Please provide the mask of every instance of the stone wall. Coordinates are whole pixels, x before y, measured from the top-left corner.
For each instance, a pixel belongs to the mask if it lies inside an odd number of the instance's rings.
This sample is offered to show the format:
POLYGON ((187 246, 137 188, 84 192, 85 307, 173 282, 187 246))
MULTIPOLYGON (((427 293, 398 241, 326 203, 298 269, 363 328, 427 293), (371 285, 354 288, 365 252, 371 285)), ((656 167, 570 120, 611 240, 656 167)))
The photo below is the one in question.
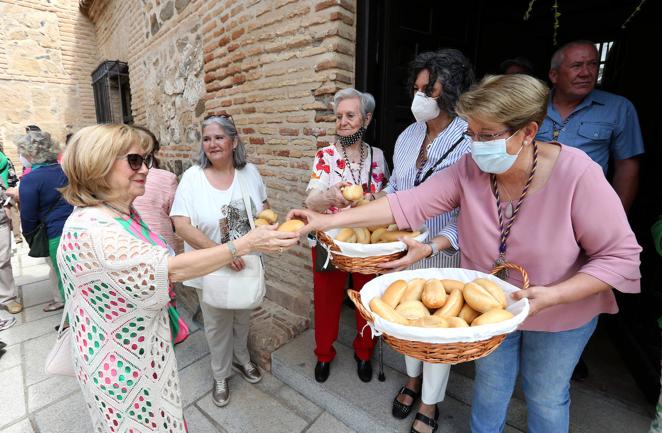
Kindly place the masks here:
MULTIPOLYGON (((338 89, 353 85, 355 45, 355 1, 341 0, 314 1, 310 0, 223 0, 209 3, 203 18, 204 66, 207 95, 206 108, 208 112, 226 111, 232 115, 248 146, 250 161, 257 164, 268 188, 269 201, 283 219, 288 210, 302 205, 315 151, 333 140, 334 119, 330 104, 333 95, 338 89)), ((312 315, 312 280, 310 250, 307 246, 300 246, 290 251, 267 260, 268 297, 273 301, 300 315, 312 315)))
POLYGON ((95 122, 94 103, 90 75, 96 66, 96 39, 94 25, 78 10, 78 0, 52 0, 47 2, 35 0, 0 0, 0 102, 0 142, 4 145, 5 151, 15 164, 20 167, 13 140, 18 135, 23 133, 26 125, 35 124, 50 132, 56 140, 63 142, 68 132, 95 122))

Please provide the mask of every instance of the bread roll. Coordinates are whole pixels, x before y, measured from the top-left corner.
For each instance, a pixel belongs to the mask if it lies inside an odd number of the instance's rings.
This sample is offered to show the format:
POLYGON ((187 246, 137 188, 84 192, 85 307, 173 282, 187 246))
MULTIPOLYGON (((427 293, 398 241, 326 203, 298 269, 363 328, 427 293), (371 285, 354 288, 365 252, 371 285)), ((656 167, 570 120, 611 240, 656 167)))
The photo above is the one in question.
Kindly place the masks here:
POLYGON ((424 305, 428 308, 433 309, 437 309, 441 307, 445 304, 447 298, 447 294, 441 281, 437 279, 432 279, 426 281, 424 285, 422 294, 421 299, 424 305))
POLYGON ((477 326, 495 323, 501 322, 509 319, 515 316, 508 311, 503 309, 497 308, 488 311, 477 317, 471 324, 471 326, 477 326))
POLYGON ((336 236, 335 240, 342 242, 348 242, 349 239, 353 236, 355 236, 354 230, 350 228, 344 228, 340 230, 336 236))
POLYGON ((394 309, 399 303, 407 287, 407 282, 403 280, 397 280, 390 284, 382 296, 381 299, 394 309))
POLYGON ((255 226, 257 227, 266 225, 270 225, 269 221, 266 220, 262 218, 257 218, 254 222, 255 226))
POLYGON ((465 286, 463 290, 464 299, 473 309, 481 313, 483 313, 496 308, 502 308, 501 302, 482 286, 473 282, 469 282, 465 286))
POLYGON ((462 309, 458 315, 459 318, 463 319, 466 323, 471 324, 475 318, 479 316, 481 314, 480 313, 474 310, 470 305, 465 303, 465 304, 462 308, 462 309))
POLYGON ((414 232, 408 231, 388 231, 383 233, 380 238, 380 242, 394 242, 398 241, 398 238, 405 237, 416 237, 421 233, 417 231, 414 232))
POLYGON ((273 224, 277 222, 278 216, 272 209, 265 209, 257 215, 259 216, 257 217, 267 221, 271 224, 273 224))
POLYGON ((460 281, 452 279, 442 279, 441 281, 444 286, 446 293, 449 294, 455 289, 463 290, 464 286, 464 283, 460 281))
POLYGON ((408 282, 407 288, 403 296, 399 302, 412 301, 410 300, 420 301, 423 289, 425 283, 425 279, 419 278, 414 278, 408 282))
POLYGON ((449 325, 446 318, 438 316, 425 316, 420 318, 413 321, 410 321, 410 325, 413 326, 429 328, 436 327, 445 328, 449 327, 449 325))
POLYGON ((409 321, 397 312, 389 305, 381 299, 376 297, 369 302, 369 306, 372 312, 378 315, 384 319, 388 321, 404 325, 409 325, 409 321))
POLYGON ((378 243, 380 240, 382 234, 386 232, 386 228, 379 228, 371 233, 371 243, 374 244, 378 243))
POLYGON ((455 288, 448 297, 443 307, 434 312, 435 316, 449 317, 453 317, 458 315, 464 305, 464 301, 461 290, 455 288))
POLYGON ((366 227, 372 232, 374 232, 377 230, 383 228, 385 231, 388 227, 388 225, 380 225, 376 226, 370 226, 366 227))
POLYGON ((459 317, 447 317, 445 318, 450 328, 470 327, 466 321, 459 317))
POLYGON ((371 239, 371 235, 367 228, 354 228, 353 230, 356 236, 357 240, 358 243, 363 244, 369 244, 371 239))
POLYGON ((422 317, 431 316, 429 311, 420 301, 413 300, 409 301, 401 302, 394 310, 399 313, 407 319, 410 320, 415 320, 422 317))
POLYGON ((356 202, 356 206, 362 206, 370 203, 370 200, 364 199, 366 198, 361 198, 356 202))
POLYGON ((303 221, 296 219, 292 219, 285 222, 278 227, 278 231, 291 232, 292 232, 296 231, 305 226, 305 224, 303 221))
POLYGON ((353 202, 363 198, 363 190, 362 186, 358 185, 350 185, 342 188, 341 189, 344 198, 348 201, 353 202))
POLYGON ((500 302, 502 308, 506 309, 508 305, 505 292, 503 290, 498 284, 490 280, 484 278, 480 278, 473 281, 474 283, 478 284, 484 288, 496 299, 500 302))

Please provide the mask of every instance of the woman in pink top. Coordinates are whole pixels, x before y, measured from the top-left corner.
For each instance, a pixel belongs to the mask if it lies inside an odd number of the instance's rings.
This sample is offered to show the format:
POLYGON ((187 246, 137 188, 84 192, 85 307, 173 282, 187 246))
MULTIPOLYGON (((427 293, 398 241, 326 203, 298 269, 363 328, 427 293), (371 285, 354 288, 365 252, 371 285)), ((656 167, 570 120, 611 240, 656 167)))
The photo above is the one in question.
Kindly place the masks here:
MULTIPOLYGON (((359 227, 396 222, 400 228, 418 227, 426 220, 456 207, 461 207, 458 224, 462 268, 489 272, 498 261, 518 263, 528 271, 532 286, 513 295, 514 299, 529 298, 532 315, 490 355, 477 361, 471 419, 472 433, 503 431, 509 401, 519 373, 528 408, 528 431, 557 433, 569 431, 569 381, 580 354, 593 331, 600 313, 615 313, 618 309, 611 288, 628 293, 639 293, 639 246, 630 228, 622 205, 597 164, 582 152, 560 144, 535 142, 534 138, 546 112, 548 88, 535 78, 524 75, 486 77, 476 88, 462 95, 456 111, 468 121, 467 135, 473 140, 471 153, 416 188, 395 193, 367 205, 335 215, 321 215, 305 210, 292 211, 292 215, 307 219, 308 223, 301 231, 334 227, 359 227)), ((505 279, 521 287, 521 277, 512 271, 505 279)), ((434 239, 442 249, 444 239, 434 239)), ((410 248, 420 252, 424 248, 410 248)))
MULTIPOLYGON (((177 186, 177 178, 175 174, 166 170, 160 169, 158 160, 154 157, 154 165, 149 171, 146 180, 145 191, 144 195, 139 196, 135 199, 133 204, 143 220, 146 222, 150 229, 162 236, 171 248, 175 249, 175 236, 172 222, 170 218, 170 212, 174 199, 177 186)), ((152 132, 143 127, 136 126, 136 128, 145 132, 152 138, 154 145, 153 154, 156 154, 160 148, 160 144, 152 132)))

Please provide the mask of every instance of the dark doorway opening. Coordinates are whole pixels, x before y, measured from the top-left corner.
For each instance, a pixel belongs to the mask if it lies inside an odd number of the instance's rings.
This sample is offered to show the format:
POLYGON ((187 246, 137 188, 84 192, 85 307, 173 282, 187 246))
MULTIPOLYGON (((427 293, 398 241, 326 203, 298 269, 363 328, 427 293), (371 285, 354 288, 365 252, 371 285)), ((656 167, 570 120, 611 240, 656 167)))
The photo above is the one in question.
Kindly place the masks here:
POLYGON ((662 5, 658 2, 647 1, 638 13, 622 28, 641 0, 582 0, 560 3, 561 12, 554 45, 554 0, 534 0, 529 20, 522 19, 530 4, 529 0, 502 2, 471 0, 460 2, 442 2, 431 0, 359 0, 357 14, 357 42, 356 87, 373 93, 377 102, 373 125, 367 132, 367 141, 383 149, 390 161, 397 135, 414 121, 410 111, 411 97, 406 87, 407 65, 417 53, 444 47, 459 48, 473 61, 477 77, 499 72, 500 63, 505 59, 523 55, 533 63, 535 76, 546 81, 550 58, 557 46, 571 40, 586 39, 599 43, 605 51, 601 81, 602 88, 629 98, 637 107, 647 152, 642 159, 639 195, 628 217, 644 251, 641 256, 642 295, 617 295, 621 311, 617 316, 602 316, 596 339, 588 362, 599 363, 617 355, 634 378, 640 390, 649 402, 657 401, 660 379, 660 333, 656 320, 662 313, 662 259, 656 253, 650 236, 650 227, 662 210, 661 182, 657 171, 662 161, 662 128, 657 118, 662 97, 662 88, 655 72, 654 57, 662 37, 662 5), (605 343, 615 350, 604 350, 605 343))

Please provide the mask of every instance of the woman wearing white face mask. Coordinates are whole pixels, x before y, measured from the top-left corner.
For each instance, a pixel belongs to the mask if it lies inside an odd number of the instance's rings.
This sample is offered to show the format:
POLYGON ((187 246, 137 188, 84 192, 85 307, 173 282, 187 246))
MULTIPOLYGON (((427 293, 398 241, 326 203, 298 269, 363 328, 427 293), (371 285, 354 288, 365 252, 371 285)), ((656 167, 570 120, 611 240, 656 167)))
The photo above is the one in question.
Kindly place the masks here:
MULTIPOLYGON (((473 139, 472 153, 416 188, 391 194, 370 204, 336 215, 320 215, 304 210, 291 211, 291 215, 307 219, 308 223, 301 231, 314 229, 327 230, 332 227, 359 227, 396 222, 401 229, 420 226, 425 220, 459 206, 458 227, 462 267, 488 273, 496 263, 507 261, 519 264, 528 271, 532 287, 512 294, 514 299, 529 298, 531 316, 489 356, 477 360, 471 418, 471 431, 477 433, 503 431, 509 402, 518 376, 522 376, 522 388, 527 404, 528 431, 535 433, 563 433, 569 430, 569 382, 576 363, 596 325, 598 314, 619 311, 611 288, 628 293, 639 293, 639 246, 630 228, 620 200, 605 178, 600 167, 582 152, 555 142, 535 142, 534 138, 546 113, 549 88, 535 78, 523 74, 486 77, 478 86, 460 97, 456 110, 468 123, 467 135, 473 139)), ((522 287, 522 276, 512 273, 503 277, 516 286, 522 287)))
MULTIPOLYGON (((433 175, 452 165, 469 150, 471 140, 463 136, 468 124, 456 115, 455 106, 460 96, 473 83, 474 75, 470 63, 460 51, 453 49, 443 49, 438 51, 421 53, 410 63, 409 86, 413 97, 411 109, 416 121, 404 130, 397 139, 394 152, 394 169, 384 193, 393 193, 410 189, 420 184, 433 175)), ((412 431, 424 433, 434 431, 438 417, 437 403, 443 401, 451 365, 427 363, 405 355, 408 379, 395 397, 392 407, 392 415, 397 418, 407 418, 419 396, 421 401, 416 420, 412 426, 412 431)), ((382 265, 386 270, 392 270, 451 267, 458 267, 460 262, 455 221, 457 213, 455 209, 436 216, 425 221, 430 240, 424 244, 409 238, 403 241, 408 244, 408 254, 402 259, 382 265)))

